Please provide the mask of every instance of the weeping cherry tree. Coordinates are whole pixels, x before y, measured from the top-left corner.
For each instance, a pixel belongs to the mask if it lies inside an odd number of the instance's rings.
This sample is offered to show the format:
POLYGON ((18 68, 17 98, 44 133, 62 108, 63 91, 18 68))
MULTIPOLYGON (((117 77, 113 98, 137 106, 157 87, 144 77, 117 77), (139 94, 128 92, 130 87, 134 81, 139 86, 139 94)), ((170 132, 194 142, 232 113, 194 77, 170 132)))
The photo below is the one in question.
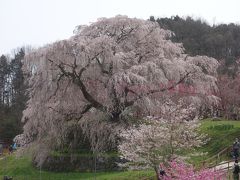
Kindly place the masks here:
POLYGON ((117 146, 118 136, 120 130, 146 116, 151 115, 163 104, 162 97, 172 90, 177 93, 180 86, 191 87, 196 91, 191 96, 203 96, 209 99, 214 99, 213 93, 217 91, 215 74, 218 63, 215 59, 204 56, 198 56, 192 57, 185 54, 182 44, 174 43, 169 39, 174 33, 163 29, 155 22, 123 16, 117 16, 112 18, 103 18, 89 25, 78 26, 75 31, 75 35, 68 39, 56 42, 38 49, 26 55, 23 68, 25 73, 28 77, 30 99, 25 110, 23 119, 25 123, 24 130, 25 135, 46 144, 61 144, 71 133, 73 138, 84 137, 88 139, 92 150, 104 150, 113 148, 117 146))

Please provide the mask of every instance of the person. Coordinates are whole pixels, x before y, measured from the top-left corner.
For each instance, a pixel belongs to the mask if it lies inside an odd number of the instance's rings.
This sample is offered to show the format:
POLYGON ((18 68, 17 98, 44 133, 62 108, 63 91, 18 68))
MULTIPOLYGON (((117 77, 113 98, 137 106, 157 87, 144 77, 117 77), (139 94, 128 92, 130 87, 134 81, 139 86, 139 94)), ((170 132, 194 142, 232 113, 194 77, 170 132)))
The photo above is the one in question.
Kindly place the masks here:
POLYGON ((160 176, 162 176, 162 177, 166 175, 166 172, 162 169, 160 169, 160 176))
POLYGON ((11 144, 8 149, 9 150, 9 154, 11 154, 13 152, 13 148, 11 144))
POLYGON ((17 144, 15 142, 12 147, 14 151, 17 149, 17 144))
POLYGON ((238 159, 239 155, 240 144, 238 138, 236 138, 234 143, 233 144, 233 157, 234 159, 238 159))
POLYGON ((239 180, 239 176, 240 168, 238 164, 238 160, 235 160, 234 166, 233 169, 233 179, 235 180, 239 180))
POLYGON ((3 153, 3 144, 0 143, 0 157, 3 153))
POLYGON ((12 180, 14 178, 6 176, 5 176, 4 175, 3 180, 12 180))
POLYGON ((160 167, 159 174, 161 179, 165 177, 166 175, 167 177, 166 173, 163 168, 161 164, 160 163, 160 167))

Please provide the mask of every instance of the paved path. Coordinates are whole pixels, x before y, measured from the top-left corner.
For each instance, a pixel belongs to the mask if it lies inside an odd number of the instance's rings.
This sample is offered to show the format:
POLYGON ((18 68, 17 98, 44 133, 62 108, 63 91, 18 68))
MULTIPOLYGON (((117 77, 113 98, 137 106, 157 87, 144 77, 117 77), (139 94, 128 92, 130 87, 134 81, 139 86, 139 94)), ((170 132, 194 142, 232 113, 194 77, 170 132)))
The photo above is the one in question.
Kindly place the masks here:
POLYGON ((218 164, 221 164, 214 167, 216 170, 226 169, 225 168, 227 169, 228 167, 228 165, 231 170, 234 164, 234 162, 229 162, 229 166, 227 161, 224 161, 218 164))

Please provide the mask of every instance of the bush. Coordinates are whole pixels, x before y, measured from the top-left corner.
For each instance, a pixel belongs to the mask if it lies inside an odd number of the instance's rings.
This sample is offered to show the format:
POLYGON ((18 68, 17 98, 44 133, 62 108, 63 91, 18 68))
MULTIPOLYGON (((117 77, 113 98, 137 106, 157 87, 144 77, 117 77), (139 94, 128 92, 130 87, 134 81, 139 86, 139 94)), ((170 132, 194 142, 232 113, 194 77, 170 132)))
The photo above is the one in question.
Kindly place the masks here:
POLYGON ((213 125, 207 128, 210 130, 217 130, 222 131, 223 129, 223 131, 227 130, 234 129, 234 125, 230 124, 219 124, 217 125, 213 125))
POLYGON ((102 154, 98 156, 88 153, 75 154, 63 153, 63 154, 56 152, 54 152, 49 155, 44 162, 42 166, 42 170, 43 169, 51 171, 63 172, 72 171, 90 172, 99 171, 111 171, 122 170, 116 165, 122 160, 117 156, 119 155, 111 153, 109 154, 102 154))

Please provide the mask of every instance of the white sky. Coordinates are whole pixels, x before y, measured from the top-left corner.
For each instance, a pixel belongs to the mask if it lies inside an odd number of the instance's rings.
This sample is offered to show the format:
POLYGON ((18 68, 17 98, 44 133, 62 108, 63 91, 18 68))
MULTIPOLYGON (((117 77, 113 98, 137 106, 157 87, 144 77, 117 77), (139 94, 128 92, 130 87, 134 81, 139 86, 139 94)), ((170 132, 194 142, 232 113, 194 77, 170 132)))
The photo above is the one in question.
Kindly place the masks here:
POLYGON ((211 24, 226 23, 240 23, 240 0, 0 0, 0 54, 10 53, 12 49, 25 45, 39 46, 59 40, 67 38, 71 36, 74 29, 78 25, 96 21, 100 17, 112 17, 119 14, 137 18, 148 19, 152 15, 159 17, 171 17, 172 15, 200 17, 206 20, 211 24))

